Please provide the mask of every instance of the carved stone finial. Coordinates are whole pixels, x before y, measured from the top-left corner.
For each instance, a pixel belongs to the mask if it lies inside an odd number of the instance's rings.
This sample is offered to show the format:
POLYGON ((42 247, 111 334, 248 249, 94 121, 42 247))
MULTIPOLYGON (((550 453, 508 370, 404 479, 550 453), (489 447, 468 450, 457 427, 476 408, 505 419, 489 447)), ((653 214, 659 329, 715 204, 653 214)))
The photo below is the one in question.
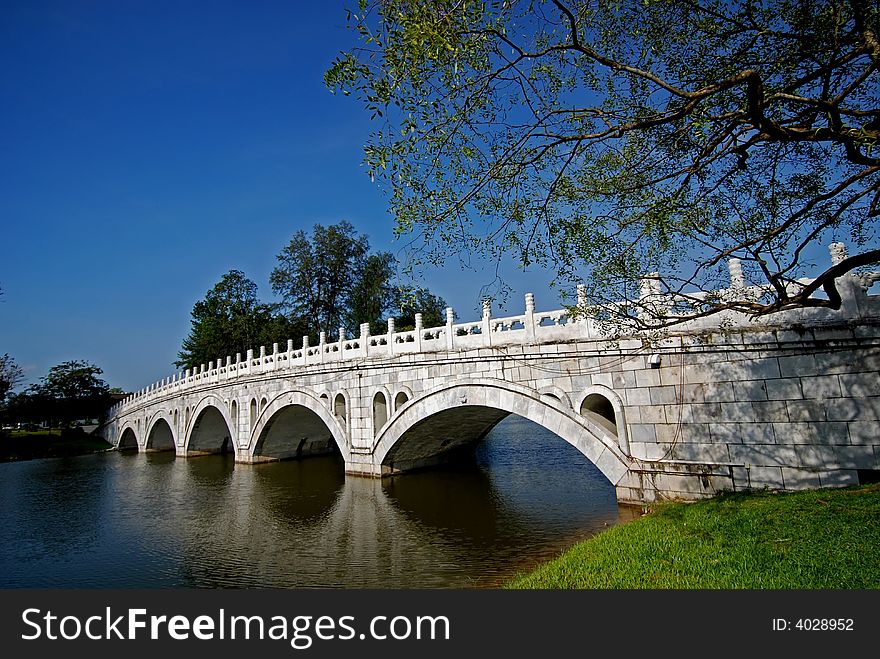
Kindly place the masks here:
POLYGON ((746 284, 740 259, 736 258, 731 258, 728 263, 728 267, 730 279, 730 288, 738 289, 739 288, 744 288, 746 284))
POLYGON ((848 258, 848 252, 845 244, 841 242, 834 242, 829 245, 829 251, 832 263, 832 265, 837 265, 847 258, 848 258))

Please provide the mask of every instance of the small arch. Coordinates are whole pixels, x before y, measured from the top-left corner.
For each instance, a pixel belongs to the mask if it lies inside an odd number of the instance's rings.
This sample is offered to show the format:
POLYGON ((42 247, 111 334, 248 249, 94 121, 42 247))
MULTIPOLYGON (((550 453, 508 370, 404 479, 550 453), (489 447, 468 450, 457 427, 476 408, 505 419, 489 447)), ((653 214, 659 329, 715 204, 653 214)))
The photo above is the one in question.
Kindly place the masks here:
POLYGON ((409 397, 406 392, 400 391, 395 395, 394 402, 394 407, 395 411, 401 408, 409 399, 409 397))
POLYGON ((263 397, 260 402, 260 414, 264 411, 266 407, 268 402, 266 397, 263 397))
POLYGON ((139 448, 137 438, 134 430, 129 426, 124 429, 117 445, 117 450, 122 451, 130 451, 137 452, 139 448))
POLYGON ((336 394, 333 407, 334 415, 338 418, 344 423, 346 419, 346 408, 347 408, 345 396, 341 392, 336 394))
POLYGON ((238 408, 237 401, 233 399, 230 405, 230 414, 233 425, 237 427, 238 423, 238 408))
POLYGON ((319 396, 319 400, 325 405, 329 406, 329 397, 327 393, 326 392, 322 392, 319 396))
POLYGON ((550 385, 551 386, 546 386, 539 389, 539 394, 543 397, 549 398, 559 402, 568 409, 572 409, 571 401, 568 395, 561 388, 550 385))
POLYGON ((221 408, 225 406, 222 401, 209 396, 198 405, 193 411, 198 410, 198 414, 194 414, 194 422, 188 430, 188 436, 186 446, 186 452, 187 456, 234 452, 233 432, 230 421, 227 416, 221 408))
POLYGON ((626 429, 623 404, 618 395, 611 389, 603 385, 593 385, 584 391, 578 409, 580 415, 602 428, 611 436, 617 438, 618 443, 625 454, 629 455, 630 451, 626 429))
POLYGON ((146 451, 174 451, 176 443, 173 430, 164 413, 160 413, 155 419, 148 433, 145 448, 146 451))
POLYGON ((388 417, 388 401, 384 391, 377 391, 373 398, 372 404, 374 437, 378 435, 383 426, 387 423, 388 417))
MULTIPOLYGON (((337 445, 330 451, 340 453, 344 461, 348 461, 350 455, 344 427, 328 408, 321 405, 317 396, 310 392, 302 391, 290 391, 276 397, 270 402, 250 435, 245 455, 258 463, 262 458, 277 459, 281 457, 277 440, 290 433, 284 432, 285 428, 296 432, 296 437, 301 440, 302 421, 306 421, 308 425, 317 431, 307 432, 305 436, 311 435, 313 448, 320 448, 314 441, 328 431, 337 445), (265 455, 266 442, 268 438, 270 455, 265 455)), ((304 444, 300 452, 304 455, 308 447, 304 444)), ((296 457, 292 455, 285 457, 296 457)))
POLYGON ((257 403, 256 398, 252 398, 250 402, 249 416, 250 422, 250 428, 252 431, 256 424, 257 420, 257 403))

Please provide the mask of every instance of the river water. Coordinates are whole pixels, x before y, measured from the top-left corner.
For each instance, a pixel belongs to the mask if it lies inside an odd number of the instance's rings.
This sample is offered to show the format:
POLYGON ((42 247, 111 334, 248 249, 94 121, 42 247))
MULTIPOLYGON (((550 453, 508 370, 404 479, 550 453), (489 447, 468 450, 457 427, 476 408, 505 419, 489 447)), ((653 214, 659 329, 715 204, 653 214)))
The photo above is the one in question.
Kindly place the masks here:
POLYGON ((507 417, 478 446, 473 464, 426 471, 380 480, 344 476, 342 462, 329 457, 255 465, 236 464, 225 455, 176 460, 173 454, 105 454, 0 464, 0 587, 103 587, 126 588, 183 587, 345 587, 349 588, 494 587, 576 542, 636 514, 632 509, 617 506, 613 487, 585 457, 552 433, 520 417, 507 417))

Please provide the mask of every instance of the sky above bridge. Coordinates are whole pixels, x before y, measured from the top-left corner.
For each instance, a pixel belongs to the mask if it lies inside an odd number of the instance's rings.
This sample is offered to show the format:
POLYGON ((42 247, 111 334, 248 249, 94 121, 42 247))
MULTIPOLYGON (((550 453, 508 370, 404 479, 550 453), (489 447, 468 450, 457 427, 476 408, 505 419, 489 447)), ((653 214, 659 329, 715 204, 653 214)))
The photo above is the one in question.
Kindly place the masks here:
MULTIPOLYGON (((0 25, 0 228, 0 289, 0 354, 8 353, 24 368, 28 382, 36 382, 53 364, 79 358, 98 364, 109 384, 131 391, 174 373, 173 361, 189 329, 191 308, 229 269, 240 269, 259 285, 262 300, 274 301, 268 280, 276 255, 296 230, 347 219, 379 250, 400 251, 382 193, 361 168, 362 147, 371 129, 369 117, 355 99, 331 95, 321 76, 338 52, 354 43, 343 2, 98 0, 86 2, 6 0, 0 25)), ((495 266, 465 270, 454 260, 446 269, 422 272, 422 281, 454 307, 462 321, 478 317, 480 287, 495 280, 495 266)), ((522 311, 522 293, 533 290, 540 309, 559 308, 558 296, 547 287, 550 276, 539 271, 523 273, 510 266, 502 272, 517 292, 506 305, 512 314, 522 311)))

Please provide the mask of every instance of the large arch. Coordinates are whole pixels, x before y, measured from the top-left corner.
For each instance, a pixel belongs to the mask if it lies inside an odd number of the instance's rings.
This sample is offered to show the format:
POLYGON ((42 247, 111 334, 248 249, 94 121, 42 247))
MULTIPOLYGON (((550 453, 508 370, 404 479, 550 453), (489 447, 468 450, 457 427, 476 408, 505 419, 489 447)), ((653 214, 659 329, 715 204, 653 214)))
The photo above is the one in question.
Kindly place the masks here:
POLYGON ((621 450, 616 440, 603 429, 552 399, 542 398, 539 393, 523 386, 499 380, 482 379, 440 387, 411 402, 392 418, 377 438, 373 454, 374 462, 384 475, 415 468, 435 462, 445 452, 481 438, 508 414, 516 414, 543 426, 571 444, 595 464, 611 483, 616 485, 629 470, 631 461, 621 450))
POLYGON ((145 447, 145 451, 174 451, 176 448, 176 438, 171 417, 164 412, 160 412, 153 417, 148 428, 147 437, 145 447))
POLYGON ((295 390, 282 393, 269 402, 260 414, 251 432, 247 447, 247 455, 253 461, 285 459, 333 452, 333 445, 327 443, 332 441, 344 460, 349 461, 349 449, 344 428, 328 407, 317 397, 305 391, 295 390))
POLYGON ((212 454, 236 451, 236 438, 233 429, 234 427, 229 417, 225 403, 215 396, 209 395, 200 400, 190 414, 190 422, 185 430, 185 455, 192 456, 212 454))
POLYGON ((126 424, 119 436, 117 443, 117 450, 122 451, 139 451, 139 442, 135 431, 130 424, 126 424))

